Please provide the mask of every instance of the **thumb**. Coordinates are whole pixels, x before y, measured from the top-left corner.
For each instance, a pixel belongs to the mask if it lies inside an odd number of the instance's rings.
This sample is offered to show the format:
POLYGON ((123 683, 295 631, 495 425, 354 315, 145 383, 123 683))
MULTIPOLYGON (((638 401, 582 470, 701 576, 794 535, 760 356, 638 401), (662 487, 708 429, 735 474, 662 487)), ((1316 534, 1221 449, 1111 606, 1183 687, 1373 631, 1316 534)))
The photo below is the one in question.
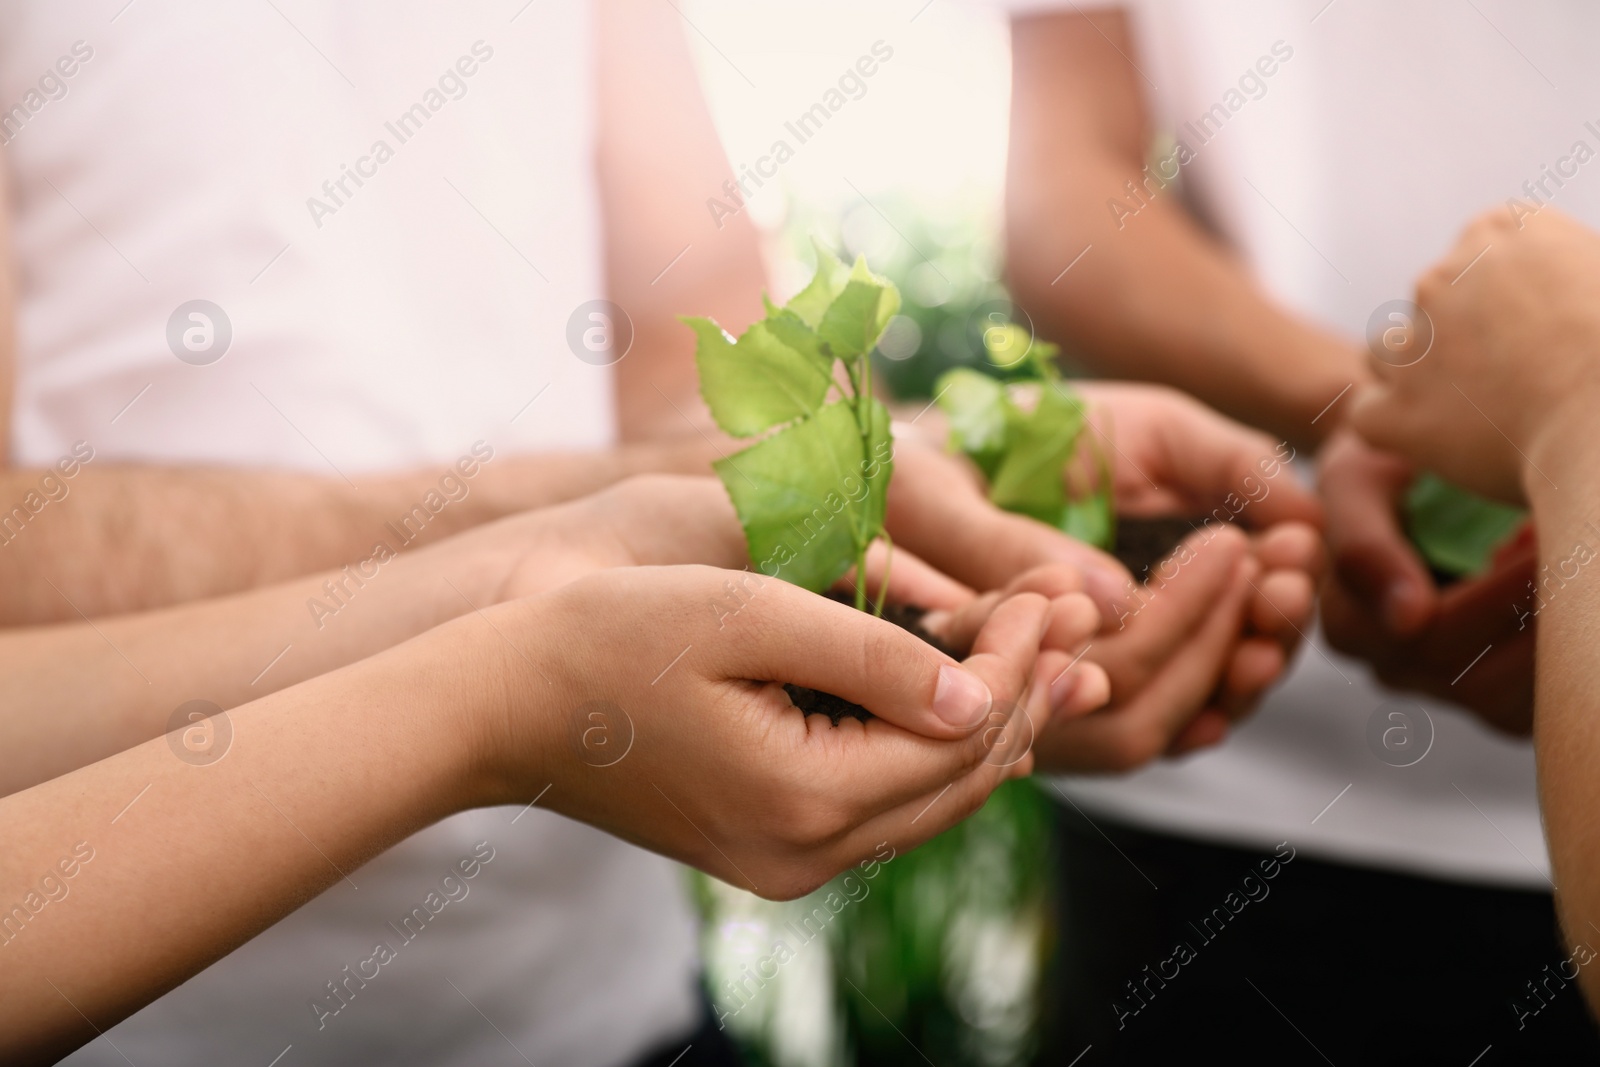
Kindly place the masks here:
POLYGON ((720 669, 725 678, 789 683, 825 692, 859 704, 881 719, 914 733, 939 740, 964 738, 986 722, 991 710, 1009 710, 1019 699, 1049 617, 1049 601, 1033 593, 1015 597, 998 606, 974 645, 974 655, 961 665, 907 630, 873 616, 781 582, 771 582, 734 623, 744 628, 737 641, 727 643, 720 669))

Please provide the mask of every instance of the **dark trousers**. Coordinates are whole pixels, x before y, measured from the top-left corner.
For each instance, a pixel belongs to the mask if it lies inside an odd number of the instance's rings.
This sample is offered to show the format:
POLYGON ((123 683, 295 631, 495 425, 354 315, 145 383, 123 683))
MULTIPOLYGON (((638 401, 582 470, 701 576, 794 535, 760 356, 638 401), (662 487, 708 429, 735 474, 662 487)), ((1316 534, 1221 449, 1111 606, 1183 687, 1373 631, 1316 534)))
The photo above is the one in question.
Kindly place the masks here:
POLYGON ((1260 851, 1215 846, 1087 818, 1067 808, 1060 819, 1060 946, 1047 1009, 1044 1064, 1092 1067, 1103 1064, 1254 1063, 1301 1065, 1449 1064, 1455 1067, 1600 1062, 1600 1037, 1572 977, 1581 969, 1600 966, 1600 932, 1574 931, 1591 949, 1575 955, 1560 943, 1550 894, 1477 887, 1318 861, 1285 847, 1260 851))

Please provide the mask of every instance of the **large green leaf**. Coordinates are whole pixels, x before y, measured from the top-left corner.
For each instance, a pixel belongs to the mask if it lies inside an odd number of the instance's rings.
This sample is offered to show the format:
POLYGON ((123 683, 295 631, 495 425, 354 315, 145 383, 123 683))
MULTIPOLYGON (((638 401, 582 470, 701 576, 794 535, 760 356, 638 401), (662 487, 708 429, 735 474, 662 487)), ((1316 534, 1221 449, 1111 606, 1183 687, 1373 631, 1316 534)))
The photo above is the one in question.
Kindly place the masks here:
POLYGON ((1439 572, 1463 577, 1478 574, 1487 569, 1494 550, 1526 520, 1526 513, 1520 509, 1482 498, 1430 474, 1423 474, 1416 479, 1405 497, 1405 509, 1409 534, 1425 559, 1439 572))
POLYGON ((846 359, 871 353, 889 320, 900 310, 899 291, 886 279, 873 274, 867 267, 864 258, 858 258, 843 289, 826 310, 817 329, 818 336, 828 344, 834 355, 846 359))
POLYGON ((1066 502, 1063 470, 1075 451, 1085 420, 1081 403, 1060 385, 1047 383, 1042 385, 1036 407, 1016 424, 1008 449, 991 482, 990 497, 997 506, 1056 525, 1061 521, 1066 502))
POLYGON ((851 405, 843 401, 825 405, 815 417, 801 421, 715 464, 745 530, 752 564, 764 573, 818 592, 828 588, 854 563, 859 546, 881 534, 892 456, 888 412, 873 400, 870 438, 865 449, 851 405))
POLYGON ((813 329, 817 329, 828 309, 846 286, 850 278, 850 271, 833 252, 814 239, 813 244, 817 257, 816 271, 810 283, 785 306, 813 329))
POLYGON ((741 438, 759 434, 774 426, 813 414, 824 401, 832 379, 814 351, 804 352, 785 342, 766 320, 756 323, 736 341, 711 319, 687 317, 683 320, 694 330, 698 338, 696 357, 702 394, 718 425, 727 433, 741 438))
POLYGON ((1012 424, 1021 420, 1022 416, 1010 399, 1005 386, 991 376, 966 368, 953 368, 936 381, 936 402, 948 419, 952 444, 973 459, 987 478, 993 478, 1006 451, 1012 424))

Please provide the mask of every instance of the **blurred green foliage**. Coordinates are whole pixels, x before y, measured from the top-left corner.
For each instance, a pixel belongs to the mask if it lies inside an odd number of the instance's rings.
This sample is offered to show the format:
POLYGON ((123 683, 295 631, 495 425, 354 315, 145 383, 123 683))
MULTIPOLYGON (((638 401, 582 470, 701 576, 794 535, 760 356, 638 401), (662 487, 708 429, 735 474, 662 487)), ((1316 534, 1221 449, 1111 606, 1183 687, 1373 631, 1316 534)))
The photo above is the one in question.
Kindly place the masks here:
POLYGON ((919 848, 869 868, 854 868, 800 901, 773 903, 699 874, 691 875, 705 921, 702 936, 708 990, 723 1021, 754 1067, 830 1067, 837 1064, 863 1064, 1007 1067, 1028 1063, 1037 1051, 1042 981, 1054 945, 1051 831, 1055 805, 1028 780, 1001 785, 977 814, 919 848))

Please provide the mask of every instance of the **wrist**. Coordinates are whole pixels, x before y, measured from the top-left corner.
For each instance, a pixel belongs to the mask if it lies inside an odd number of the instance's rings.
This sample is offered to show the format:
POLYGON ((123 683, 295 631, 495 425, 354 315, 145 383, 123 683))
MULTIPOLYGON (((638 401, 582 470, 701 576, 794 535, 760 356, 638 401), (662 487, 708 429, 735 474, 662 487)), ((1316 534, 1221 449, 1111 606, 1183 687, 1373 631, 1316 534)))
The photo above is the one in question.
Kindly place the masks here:
POLYGON ((434 676, 450 679, 450 691, 441 695, 441 728, 451 735, 449 763, 453 771, 456 792, 467 801, 462 807, 483 807, 525 802, 551 781, 561 732, 557 709, 562 706, 561 670, 544 653, 543 643, 525 639, 527 634, 559 632, 559 628, 540 623, 543 597, 505 603, 436 629, 434 676))
POLYGON ((528 553, 528 542, 509 543, 509 538, 495 537, 486 526, 431 546, 400 554, 387 565, 397 571, 399 580, 388 585, 391 610, 418 615, 417 633, 435 628, 472 611, 499 603, 515 567, 528 553))
POLYGON ((1291 442, 1305 444, 1313 452, 1319 451, 1335 434, 1348 427, 1348 416, 1353 398, 1376 380, 1359 353, 1351 359, 1350 349, 1340 346, 1339 356, 1330 358, 1327 373, 1308 376, 1308 383, 1298 401, 1297 411, 1303 415, 1305 428, 1298 442, 1294 442, 1294 435, 1287 435, 1291 442))
POLYGON ((1520 455, 1520 478, 1524 495, 1537 516, 1565 506, 1574 507, 1587 514, 1600 504, 1600 440, 1593 434, 1591 413, 1600 398, 1585 393, 1572 395, 1556 408, 1543 415, 1520 455))
MULTIPOLYGON (((398 805, 386 815, 418 828, 464 810, 499 802, 500 792, 485 771, 486 727, 502 699, 495 652, 487 644, 498 639, 473 628, 469 620, 459 620, 428 631, 352 666, 306 684, 313 687, 332 686, 330 715, 348 709, 358 738, 373 740, 372 750, 390 764, 385 771, 403 778, 403 787, 395 792, 398 805)), ((351 756, 352 765, 361 761, 360 745, 351 756)))

